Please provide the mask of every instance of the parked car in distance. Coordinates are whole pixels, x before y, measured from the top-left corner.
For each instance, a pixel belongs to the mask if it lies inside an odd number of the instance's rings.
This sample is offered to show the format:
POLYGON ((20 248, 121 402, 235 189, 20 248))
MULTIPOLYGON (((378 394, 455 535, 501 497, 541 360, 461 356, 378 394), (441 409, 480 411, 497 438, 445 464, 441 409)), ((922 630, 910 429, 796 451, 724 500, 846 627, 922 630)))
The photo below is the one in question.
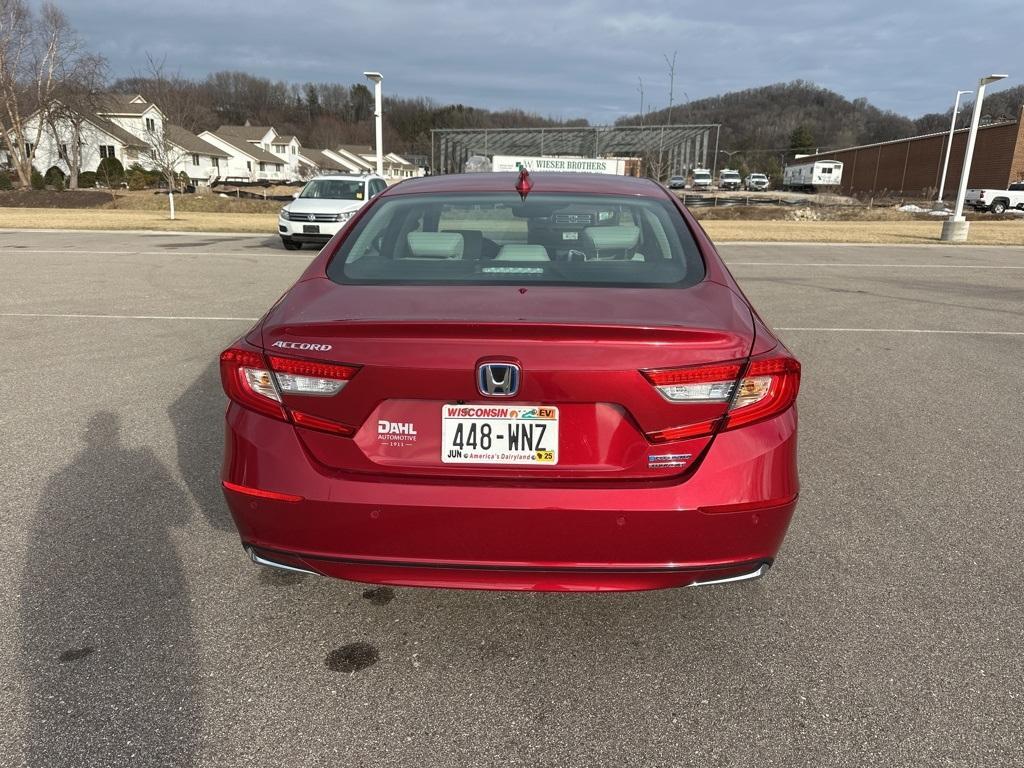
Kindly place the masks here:
POLYGON ((751 191, 763 191, 769 189, 770 183, 766 174, 757 172, 752 172, 747 177, 744 185, 746 190, 751 191))
POLYGON ((308 182, 279 213, 278 232, 286 250, 299 250, 304 243, 325 244, 363 205, 388 186, 381 176, 328 174, 316 177, 308 182))
POLYGON ((798 500, 796 401, 801 365, 753 309, 703 231, 675 194, 649 179, 599 174, 526 172, 446 175, 404 181, 372 199, 353 225, 320 252, 293 286, 220 359, 222 384, 229 398, 221 485, 246 551, 259 564, 365 582, 416 586, 563 591, 634 590, 740 581, 763 575, 775 558, 798 500))
POLYGON ((685 177, 676 175, 671 177, 669 181, 668 185, 670 189, 686 189, 686 181, 685 177))
POLYGON ((998 215, 1009 209, 1024 210, 1024 181, 1010 184, 1006 190, 973 188, 966 191, 965 200, 965 206, 971 207, 980 212, 988 211, 998 215))
POLYGON ((693 180, 692 185, 695 190, 708 190, 712 187, 713 179, 710 170, 697 168, 692 171, 692 176, 693 180))
POLYGON ((720 174, 719 183, 719 188, 725 190, 739 190, 742 184, 742 180, 738 171, 730 169, 723 169, 720 174))

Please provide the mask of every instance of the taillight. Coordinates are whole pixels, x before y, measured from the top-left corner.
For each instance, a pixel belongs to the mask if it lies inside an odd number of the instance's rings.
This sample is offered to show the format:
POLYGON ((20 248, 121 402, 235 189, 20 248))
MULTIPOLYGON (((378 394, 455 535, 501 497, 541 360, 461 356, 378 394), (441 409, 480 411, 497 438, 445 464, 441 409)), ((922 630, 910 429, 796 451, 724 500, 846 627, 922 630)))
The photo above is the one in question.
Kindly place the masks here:
POLYGON ((321 396, 329 396, 338 393, 359 369, 353 366, 325 363, 274 356, 270 356, 270 365, 274 373, 280 391, 285 393, 321 396))
POLYGON ((796 399, 800 378, 800 364, 793 357, 771 354, 753 358, 747 364, 735 363, 673 369, 648 370, 641 372, 667 401, 682 404, 700 404, 729 403, 728 409, 722 417, 651 432, 647 436, 651 442, 660 443, 712 435, 717 429, 727 430, 769 418, 788 409, 796 399))
POLYGON ((742 366, 739 362, 720 365, 643 371, 643 375, 655 386, 663 397, 671 402, 696 403, 725 402, 729 400, 742 366))
POLYGON ((344 435, 353 435, 356 430, 350 426, 295 410, 290 410, 282 403, 282 394, 314 396, 330 396, 338 393, 360 369, 353 366, 272 356, 267 357, 256 351, 234 347, 223 352, 220 357, 222 385, 228 397, 239 404, 268 416, 309 428, 344 435))
POLYGON ((745 371, 734 400, 726 417, 725 430, 749 424, 769 418, 788 409, 795 402, 799 388, 801 367, 797 359, 787 356, 765 356, 753 358, 745 371))
POLYGON ((237 348, 230 348, 221 353, 220 360, 222 385, 228 397, 239 404, 269 416, 283 420, 288 420, 287 414, 280 401, 281 399, 268 366, 262 354, 249 350, 237 348))

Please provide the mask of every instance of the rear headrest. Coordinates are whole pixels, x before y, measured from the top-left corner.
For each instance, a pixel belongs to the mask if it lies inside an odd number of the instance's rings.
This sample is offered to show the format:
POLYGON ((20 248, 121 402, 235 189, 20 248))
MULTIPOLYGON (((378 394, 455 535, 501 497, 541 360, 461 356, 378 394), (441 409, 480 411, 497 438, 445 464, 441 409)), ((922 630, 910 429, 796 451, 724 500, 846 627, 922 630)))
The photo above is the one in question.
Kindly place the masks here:
POLYGON ((495 260, 522 261, 551 261, 547 252, 543 245, 529 244, 506 244, 501 247, 495 260))
POLYGON ((620 225, 616 226, 594 227, 585 228, 585 234, 590 240, 598 251, 611 249, 616 250, 626 250, 635 248, 638 244, 640 231, 638 226, 632 225, 620 225))
POLYGON ((464 240, 462 234, 450 232, 408 232, 407 239, 411 258, 438 259, 461 259, 463 254, 464 240))

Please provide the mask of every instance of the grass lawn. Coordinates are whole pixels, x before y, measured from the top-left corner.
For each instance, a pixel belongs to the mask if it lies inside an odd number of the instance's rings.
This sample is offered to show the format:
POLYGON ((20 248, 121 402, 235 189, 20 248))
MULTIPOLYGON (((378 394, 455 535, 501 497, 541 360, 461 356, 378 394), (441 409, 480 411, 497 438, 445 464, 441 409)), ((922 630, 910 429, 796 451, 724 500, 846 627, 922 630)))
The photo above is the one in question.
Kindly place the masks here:
MULTIPOLYGON (((276 212, 192 211, 185 204, 174 221, 169 219, 166 209, 152 210, 98 208, 24 208, 0 207, 0 228, 55 229, 169 230, 203 232, 232 232, 276 235, 276 212)), ((708 219, 701 222, 711 237, 718 242, 737 241, 851 243, 881 243, 906 244, 939 242, 942 221, 828 221, 716 220, 708 219)), ((1010 221, 973 221, 970 227, 969 244, 1024 246, 1024 218, 1010 221)), ((251 201, 259 205, 277 209, 280 204, 251 201)))

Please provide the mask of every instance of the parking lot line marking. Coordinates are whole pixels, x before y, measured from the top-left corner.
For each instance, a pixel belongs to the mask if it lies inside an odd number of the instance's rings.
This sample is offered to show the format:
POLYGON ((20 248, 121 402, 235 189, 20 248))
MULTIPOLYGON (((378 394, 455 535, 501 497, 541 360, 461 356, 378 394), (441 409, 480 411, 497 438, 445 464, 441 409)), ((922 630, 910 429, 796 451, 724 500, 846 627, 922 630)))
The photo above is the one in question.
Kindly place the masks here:
POLYGON ((51 318, 74 319, 103 319, 126 320, 211 321, 254 322, 259 318, 253 317, 209 316, 175 316, 141 315, 90 314, 80 313, 24 313, 2 312, 0 317, 25 318, 51 318))
POLYGON ((178 256, 244 257, 249 256, 265 256, 312 259, 315 255, 311 253, 306 254, 286 253, 266 248, 250 251, 176 251, 172 250, 160 251, 108 251, 69 249, 26 249, 5 247, 0 244, 0 254, 11 255, 21 254, 42 255, 54 254, 61 255, 103 255, 178 256))
POLYGON ((784 267, 823 267, 856 268, 939 269, 984 269, 1007 270, 1024 270, 1024 265, 984 265, 962 264, 873 264, 851 263, 810 263, 788 262, 741 262, 725 260, 728 266, 761 266, 784 267))
MULTIPOLYGON (((954 249, 959 246, 953 244, 936 242, 930 243, 905 243, 885 242, 877 243, 793 241, 744 241, 716 240, 716 245, 722 247, 741 246, 765 247, 784 246, 788 247, 867 248, 887 248, 910 249, 914 248, 929 249, 954 249)), ((965 246, 974 249, 1010 249, 1021 250, 1024 245, 1014 245, 980 244, 970 243, 965 246)))
POLYGON ((870 328, 837 328, 815 327, 776 327, 774 330, 790 332, 831 332, 840 333, 844 332, 855 333, 886 333, 911 334, 974 335, 1013 336, 1024 336, 1024 331, 998 331, 964 330, 918 329, 870 328))

